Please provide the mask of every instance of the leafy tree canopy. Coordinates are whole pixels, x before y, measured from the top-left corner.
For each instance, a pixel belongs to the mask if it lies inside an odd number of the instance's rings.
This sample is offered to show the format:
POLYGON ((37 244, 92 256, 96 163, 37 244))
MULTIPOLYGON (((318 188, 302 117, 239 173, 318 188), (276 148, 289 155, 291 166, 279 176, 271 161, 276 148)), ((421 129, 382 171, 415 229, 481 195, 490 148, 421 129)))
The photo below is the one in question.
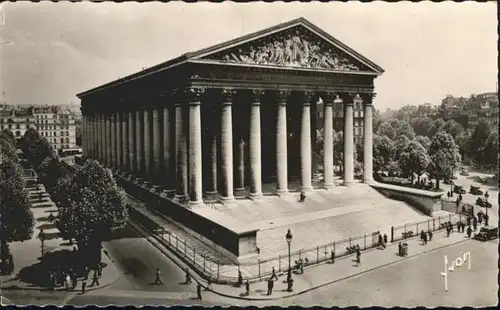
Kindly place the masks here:
POLYGON ((45 158, 50 157, 55 157, 56 155, 47 139, 43 138, 33 142, 25 154, 26 158, 31 165, 36 168, 40 165, 45 158))
POLYGON ((391 160, 393 156, 394 152, 394 148, 395 146, 393 141, 384 135, 377 135, 377 134, 373 136, 373 163, 375 171, 379 171, 385 169, 391 160))
POLYGON ((3 129, 0 133, 0 139, 4 139, 8 142, 12 144, 14 147, 15 149, 16 143, 15 138, 13 133, 11 130, 7 129, 3 129))
POLYGON ((20 142, 20 149, 25 153, 27 153, 34 142, 38 141, 42 138, 38 132, 38 131, 33 128, 28 128, 25 132, 20 142))
POLYGON ((425 147, 420 144, 415 138, 414 140, 410 141, 406 147, 401 153, 398 159, 399 164, 402 170, 405 175, 409 175, 413 179, 414 175, 417 175, 419 177, 425 172, 428 165, 430 161, 430 158, 425 147))
POLYGON ((444 176, 452 171, 458 167, 461 161, 461 158, 458 147, 455 143, 451 135, 443 131, 440 131, 432 138, 429 153, 431 161, 429 165, 429 170, 436 179, 436 188, 439 188, 439 182, 444 176))
POLYGON ((449 120, 442 126, 440 130, 442 130, 448 133, 454 138, 455 138, 461 134, 463 131, 464 133, 464 128, 458 123, 454 120, 453 119, 449 120))
POLYGON ((414 140, 419 143, 420 143, 428 152, 431 144, 431 141, 428 136, 417 135, 414 140))
POLYGON ((377 134, 382 136, 386 136, 393 141, 396 136, 396 132, 395 130, 389 121, 385 121, 380 125, 378 129, 377 134))

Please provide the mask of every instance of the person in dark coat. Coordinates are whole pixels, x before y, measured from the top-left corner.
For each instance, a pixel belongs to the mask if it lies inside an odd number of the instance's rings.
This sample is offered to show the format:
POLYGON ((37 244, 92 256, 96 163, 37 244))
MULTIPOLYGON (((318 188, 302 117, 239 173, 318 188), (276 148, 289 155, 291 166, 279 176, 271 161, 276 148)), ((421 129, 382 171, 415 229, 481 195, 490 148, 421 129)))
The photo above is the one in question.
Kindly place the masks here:
POLYGON ((473 228, 475 232, 477 228, 477 220, 474 216, 473 223, 473 228))
POLYGON ((467 226, 470 226, 471 224, 471 218, 469 215, 467 218, 467 226))
POLYGON ((81 292, 81 294, 85 294, 87 282, 87 279, 84 277, 82 281, 81 292))
POLYGON ((356 259, 357 265, 358 267, 361 263, 361 253, 359 248, 357 248, 356 251, 356 259))
POLYGON ((398 252, 399 256, 401 256, 402 258, 403 254, 403 247, 401 241, 398 245, 398 252))
POLYGON ((449 237, 451 232, 451 228, 447 225, 446 226, 447 237, 449 237))
POLYGON ((423 236, 423 244, 426 245, 427 243, 427 234, 424 233, 423 236))
POLYGON ((384 244, 387 244, 388 242, 388 238, 386 234, 384 234, 383 237, 384 244))
POLYGON ((250 285, 248 280, 246 280, 245 285, 245 291, 246 289, 245 295, 248 296, 249 296, 250 292, 250 285))
POLYGON ((197 298, 200 300, 202 300, 201 285, 200 283, 197 283, 197 298))
POLYGON ((92 281, 90 287, 91 285, 91 287, 95 285, 99 286, 100 284, 98 280, 99 280, 98 276, 97 271, 94 271, 92 281))
POLYGON ((272 294, 272 292, 274 284, 273 280, 270 278, 268 281, 268 289, 267 294, 268 296, 272 294))
POLYGON ((154 283, 155 285, 159 285, 163 284, 162 280, 161 279, 161 273, 159 268, 157 268, 156 271, 156 277, 154 283))
POLYGON ((433 233, 430 229, 428 232, 428 238, 429 236, 428 240, 431 241, 433 236, 433 233))
POLYGON ((278 278, 276 274, 274 266, 272 268, 272 274, 270 279, 272 280, 276 279, 274 280, 278 280, 278 278))
POLYGON ((472 233, 472 230, 470 226, 468 226, 467 230, 467 234, 468 238, 470 238, 472 233))
POLYGON ((421 230, 420 237, 421 242, 422 240, 422 244, 425 244, 424 239, 425 236, 426 238, 425 234, 426 235, 424 231, 425 230, 421 230))

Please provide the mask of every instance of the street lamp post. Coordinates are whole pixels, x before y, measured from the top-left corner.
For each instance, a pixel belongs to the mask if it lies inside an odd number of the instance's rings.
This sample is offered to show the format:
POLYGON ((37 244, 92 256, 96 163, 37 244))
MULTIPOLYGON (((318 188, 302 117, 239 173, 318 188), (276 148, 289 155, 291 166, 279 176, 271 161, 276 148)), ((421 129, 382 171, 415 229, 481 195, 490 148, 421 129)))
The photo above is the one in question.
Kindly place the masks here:
POLYGON ((489 221, 488 214, 488 201, 489 195, 488 191, 486 191, 484 196, 485 196, 486 201, 485 202, 486 212, 485 225, 488 226, 488 219, 489 221))
POLYGON ((292 278, 291 261, 291 244, 293 237, 289 228, 286 235, 286 241, 288 245, 288 260, 289 266, 287 278, 287 281, 289 284, 292 278))
POLYGON ((40 229, 40 234, 39 232, 38 238, 40 239, 41 243, 41 255, 43 258, 44 252, 44 242, 46 239, 46 235, 43 230, 44 229, 40 229))
POLYGON ((453 188, 454 184, 453 177, 454 176, 452 171, 452 176, 450 188, 450 196, 453 197, 453 188))
POLYGON ((460 207, 460 201, 458 197, 457 197, 456 201, 456 205, 457 211, 459 214, 459 220, 461 223, 461 213, 462 213, 459 207, 460 207))

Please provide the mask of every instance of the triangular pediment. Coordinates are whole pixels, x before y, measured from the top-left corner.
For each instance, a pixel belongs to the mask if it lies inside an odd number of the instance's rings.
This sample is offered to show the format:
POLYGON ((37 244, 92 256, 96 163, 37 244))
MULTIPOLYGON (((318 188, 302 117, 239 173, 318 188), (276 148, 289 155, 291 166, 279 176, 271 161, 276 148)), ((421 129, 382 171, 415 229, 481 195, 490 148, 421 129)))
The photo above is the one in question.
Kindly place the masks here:
POLYGON ((285 68, 291 68, 316 69, 334 71, 368 72, 380 75, 384 70, 379 67, 312 24, 302 18, 295 21, 264 30, 193 54, 189 58, 200 61, 216 62, 252 66, 265 66, 285 68))

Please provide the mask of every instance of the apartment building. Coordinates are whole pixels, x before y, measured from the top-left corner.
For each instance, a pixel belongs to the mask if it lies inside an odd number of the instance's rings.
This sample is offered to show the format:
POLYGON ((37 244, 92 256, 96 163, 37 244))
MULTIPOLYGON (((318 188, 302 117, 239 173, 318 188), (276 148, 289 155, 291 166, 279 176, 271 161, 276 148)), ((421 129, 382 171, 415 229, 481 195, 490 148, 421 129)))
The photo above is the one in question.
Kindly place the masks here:
POLYGON ((67 109, 56 106, 35 106, 37 107, 32 107, 34 116, 34 123, 35 127, 42 137, 45 137, 52 145, 57 150, 76 148, 76 137, 75 116, 67 109))
POLYGON ((16 141, 20 140, 28 128, 34 127, 34 116, 32 112, 26 109, 18 109, 12 106, 3 106, 0 110, 0 131, 6 129, 11 131, 14 135, 16 141))

